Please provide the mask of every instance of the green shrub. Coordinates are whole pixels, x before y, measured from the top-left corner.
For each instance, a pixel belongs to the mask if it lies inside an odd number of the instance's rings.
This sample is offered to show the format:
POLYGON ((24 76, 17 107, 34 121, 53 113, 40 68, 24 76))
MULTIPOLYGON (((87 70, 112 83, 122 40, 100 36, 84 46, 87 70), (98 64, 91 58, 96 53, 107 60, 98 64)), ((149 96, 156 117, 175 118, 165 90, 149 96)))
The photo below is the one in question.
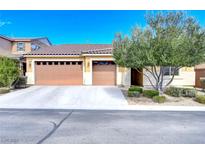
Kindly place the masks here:
POLYGON ((166 101, 166 97, 164 96, 154 96, 153 99, 154 102, 160 103, 164 103, 166 101))
POLYGON ((196 95, 196 90, 193 88, 183 88, 182 90, 182 94, 180 94, 184 97, 195 97, 196 95))
POLYGON ((203 104, 205 104, 205 96, 203 95, 197 95, 195 100, 200 103, 203 104))
POLYGON ((1 57, 0 55, 0 87, 10 87, 13 82, 18 78, 20 72, 19 65, 18 61, 14 59, 12 59, 5 57, 1 57))
POLYGON ((0 88, 0 94, 4 94, 10 92, 10 89, 8 88, 0 88))
POLYGON ((144 96, 149 98, 153 98, 155 96, 159 96, 159 91, 153 90, 144 90, 143 93, 144 96))
POLYGON ((192 88, 188 88, 174 87, 169 87, 165 90, 165 94, 175 97, 182 97, 180 96, 187 97, 195 97, 196 93, 196 90, 192 88))
POLYGON ((140 96, 140 92, 136 91, 128 91, 128 96, 131 97, 139 97, 140 96))
POLYGON ((169 87, 165 90, 165 94, 176 97, 180 97, 182 93, 182 88, 173 87, 169 87))
POLYGON ((27 77, 25 76, 20 76, 14 84, 14 87, 17 88, 26 88, 27 84, 27 77))
POLYGON ((144 90, 140 87, 136 86, 132 86, 127 90, 130 91, 139 91, 137 92, 142 93, 143 91, 144 90))

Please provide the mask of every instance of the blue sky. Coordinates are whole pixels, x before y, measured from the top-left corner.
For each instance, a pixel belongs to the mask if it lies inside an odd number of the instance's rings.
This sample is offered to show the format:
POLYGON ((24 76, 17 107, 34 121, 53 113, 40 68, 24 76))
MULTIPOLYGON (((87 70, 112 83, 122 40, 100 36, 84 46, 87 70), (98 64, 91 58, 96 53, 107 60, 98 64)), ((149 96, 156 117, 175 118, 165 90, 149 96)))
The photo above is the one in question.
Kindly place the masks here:
MULTIPOLYGON (((144 17, 147 11, 0 11, 0 34, 1 34, 13 37, 31 37, 46 36, 50 39, 53 44, 59 44, 82 43, 106 43, 104 44, 112 43, 113 38, 116 32, 120 32, 124 34, 129 34, 132 27, 136 25, 145 26, 145 22, 144 17)), ((187 15, 195 16, 202 26, 205 26, 205 11, 187 11, 187 15)))

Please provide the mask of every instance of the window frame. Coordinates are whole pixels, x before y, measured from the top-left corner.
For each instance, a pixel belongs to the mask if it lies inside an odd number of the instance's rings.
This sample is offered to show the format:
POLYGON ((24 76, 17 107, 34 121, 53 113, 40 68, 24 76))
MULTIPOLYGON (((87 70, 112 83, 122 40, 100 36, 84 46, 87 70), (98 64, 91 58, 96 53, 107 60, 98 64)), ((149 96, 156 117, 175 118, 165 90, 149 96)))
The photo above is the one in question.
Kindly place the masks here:
MULTIPOLYGON (((165 74, 166 73, 168 72, 164 72, 164 77, 165 76, 172 76, 173 74, 173 70, 171 70, 175 67, 167 66, 165 66, 169 68, 168 74, 165 74)), ((173 75, 178 76, 179 76, 179 70, 177 70, 177 72, 173 75)))
POLYGON ((31 51, 35 51, 41 48, 40 47, 40 46, 34 43, 31 43, 31 51))
POLYGON ((20 52, 25 52, 25 42, 17 42, 17 51, 20 52), (19 44, 20 44, 24 45, 22 46, 22 50, 20 50, 19 44))

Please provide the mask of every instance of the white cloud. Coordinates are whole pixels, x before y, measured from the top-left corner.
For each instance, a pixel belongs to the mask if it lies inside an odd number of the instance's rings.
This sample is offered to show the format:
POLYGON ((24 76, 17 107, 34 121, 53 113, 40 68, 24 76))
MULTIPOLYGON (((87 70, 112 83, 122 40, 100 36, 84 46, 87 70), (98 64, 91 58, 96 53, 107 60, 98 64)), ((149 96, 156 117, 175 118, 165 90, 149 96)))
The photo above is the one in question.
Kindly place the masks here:
POLYGON ((0 20, 0 27, 11 24, 11 22, 9 21, 4 21, 0 20))

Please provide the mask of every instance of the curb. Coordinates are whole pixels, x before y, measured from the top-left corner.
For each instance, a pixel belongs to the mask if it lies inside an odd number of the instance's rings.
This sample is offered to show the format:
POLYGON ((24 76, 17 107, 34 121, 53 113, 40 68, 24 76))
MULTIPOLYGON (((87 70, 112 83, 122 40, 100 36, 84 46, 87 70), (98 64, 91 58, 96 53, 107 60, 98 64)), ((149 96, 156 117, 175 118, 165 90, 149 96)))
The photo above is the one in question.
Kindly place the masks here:
POLYGON ((139 110, 144 111, 142 110, 149 111, 205 111, 205 107, 199 106, 152 106, 141 105, 137 106, 128 106, 127 109, 130 110, 139 110))
POLYGON ((78 107, 74 107, 71 109, 82 110, 115 110, 124 111, 122 110, 127 111, 205 111, 205 107, 201 107, 185 106, 123 106, 125 107, 121 106, 114 106, 116 107, 112 106, 114 107, 84 107, 80 108, 78 107))
POLYGON ((124 105, 122 106, 91 106, 93 107, 87 106, 80 106, 82 107, 76 106, 72 106, 61 108, 50 107, 44 108, 34 108, 36 107, 30 108, 25 108, 21 107, 15 108, 14 107, 8 108, 0 108, 0 110, 113 110, 118 111, 116 110, 123 111, 205 111, 205 105, 204 107, 202 106, 157 106, 139 105, 124 105))

